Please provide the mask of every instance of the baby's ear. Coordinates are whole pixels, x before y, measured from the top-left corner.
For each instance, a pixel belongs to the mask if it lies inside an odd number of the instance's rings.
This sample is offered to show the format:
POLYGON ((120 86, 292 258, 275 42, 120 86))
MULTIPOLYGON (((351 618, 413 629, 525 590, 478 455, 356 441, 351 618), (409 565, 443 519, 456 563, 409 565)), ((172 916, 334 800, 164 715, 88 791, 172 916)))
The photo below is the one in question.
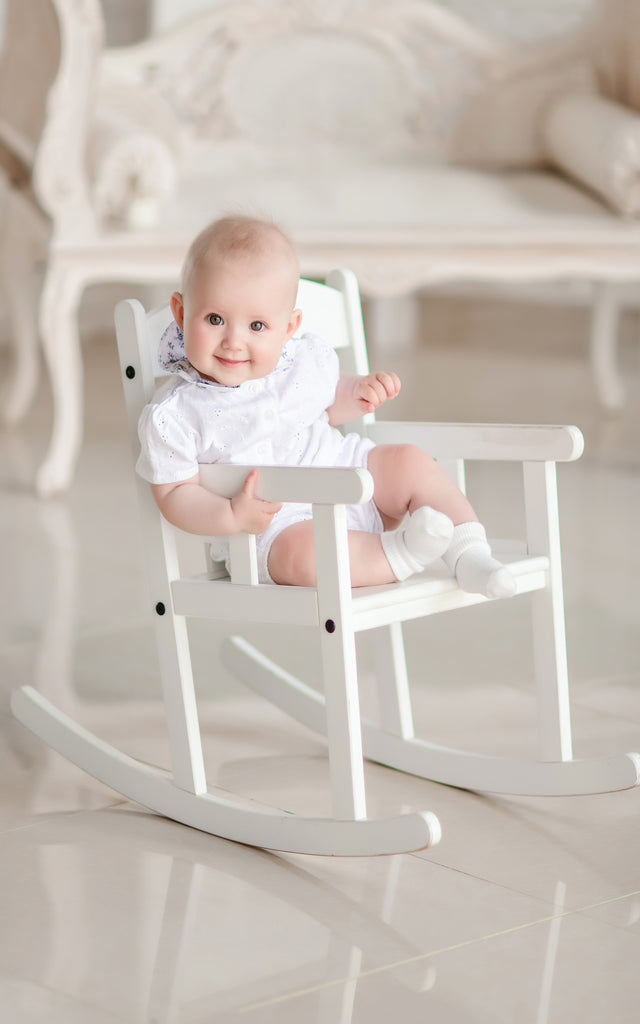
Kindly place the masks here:
POLYGON ((175 320, 181 330, 183 330, 184 320, 184 304, 182 294, 176 291, 172 295, 170 301, 170 306, 175 320))
POLYGON ((300 326, 302 318, 302 311, 299 309, 293 309, 288 325, 287 332, 288 338, 291 338, 296 332, 300 326))

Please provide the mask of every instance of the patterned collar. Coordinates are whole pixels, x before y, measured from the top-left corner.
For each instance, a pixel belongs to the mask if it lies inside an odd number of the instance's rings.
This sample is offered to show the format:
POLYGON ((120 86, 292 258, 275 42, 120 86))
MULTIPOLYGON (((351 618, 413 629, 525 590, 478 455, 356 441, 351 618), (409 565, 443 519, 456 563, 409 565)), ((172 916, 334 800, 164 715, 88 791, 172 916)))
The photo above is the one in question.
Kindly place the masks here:
MULTIPOLYGON (((158 364, 167 373, 175 374, 199 387, 227 388, 227 386, 203 379, 187 358, 184 345, 184 335, 176 322, 172 321, 163 333, 158 349, 158 364)), ((292 343, 299 339, 295 336, 284 346, 277 364, 272 373, 278 373, 288 369, 293 363, 292 343)))

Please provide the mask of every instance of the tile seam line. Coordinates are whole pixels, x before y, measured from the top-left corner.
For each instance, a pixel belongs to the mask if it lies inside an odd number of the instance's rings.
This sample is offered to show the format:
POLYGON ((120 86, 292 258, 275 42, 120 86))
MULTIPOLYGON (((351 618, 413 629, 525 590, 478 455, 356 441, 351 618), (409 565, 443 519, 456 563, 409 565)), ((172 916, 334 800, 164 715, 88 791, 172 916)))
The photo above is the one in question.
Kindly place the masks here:
POLYGON ((554 914, 492 933, 406 958, 363 971, 351 976, 344 977, 321 983, 281 996, 255 1003, 241 1009, 237 1012, 243 1014, 282 1003, 329 988, 366 978, 441 955, 504 936, 524 931, 530 928, 584 913, 640 894, 640 889, 619 896, 599 901, 595 903, 554 914))
POLYGON ((126 805, 129 801, 117 794, 112 802, 100 806, 57 811, 34 812, 32 820, 4 827, 0 824, 0 840, 3 836, 45 825, 52 819, 59 823, 62 819, 72 819, 80 815, 89 815, 106 811, 126 805))

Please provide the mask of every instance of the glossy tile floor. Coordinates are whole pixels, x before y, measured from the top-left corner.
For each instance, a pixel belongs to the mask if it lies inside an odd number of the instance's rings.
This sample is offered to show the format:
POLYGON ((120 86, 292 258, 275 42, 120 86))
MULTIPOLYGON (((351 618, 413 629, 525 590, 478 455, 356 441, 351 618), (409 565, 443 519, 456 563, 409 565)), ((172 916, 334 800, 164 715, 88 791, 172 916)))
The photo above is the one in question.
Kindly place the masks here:
MULTIPOLYGON (((65 499, 37 501, 30 484, 45 444, 51 409, 44 383, 28 426, 0 436, 0 517, 3 555, 0 786, 0 1018, 8 1024, 147 1024, 225 1021, 366 1024, 433 1021, 448 1024, 620 1024, 639 1020, 640 989, 640 790, 582 798, 506 799, 453 790, 374 766, 367 767, 371 814, 418 807, 435 811, 442 821, 444 839, 429 852, 386 858, 346 860, 277 855, 228 843, 161 819, 94 782, 46 748, 10 717, 10 688, 30 682, 106 738, 146 761, 166 764, 166 740, 156 686, 156 664, 137 534, 114 342, 106 337, 86 344, 87 434, 76 481, 65 499)), ((431 300, 424 309, 430 343, 393 361, 406 380, 392 417, 578 423, 588 444, 582 461, 561 468, 560 485, 568 639, 577 755, 640 749, 639 517, 640 325, 637 315, 626 318, 623 352, 628 401, 618 418, 598 412, 586 361, 582 312, 431 300)), ((533 741, 527 597, 408 627, 408 650, 419 722, 437 738, 482 750, 522 750, 533 741)), ((216 666, 217 636, 198 630, 193 637, 209 774, 222 787, 287 807, 325 810, 325 751, 321 741, 242 689, 216 666)), ((476 504, 494 532, 504 534, 517 515, 512 477, 503 472, 478 489, 476 504)), ((314 675, 315 655, 284 632, 263 637, 291 668, 314 675)), ((366 648, 363 652, 363 703, 369 702, 366 648)))

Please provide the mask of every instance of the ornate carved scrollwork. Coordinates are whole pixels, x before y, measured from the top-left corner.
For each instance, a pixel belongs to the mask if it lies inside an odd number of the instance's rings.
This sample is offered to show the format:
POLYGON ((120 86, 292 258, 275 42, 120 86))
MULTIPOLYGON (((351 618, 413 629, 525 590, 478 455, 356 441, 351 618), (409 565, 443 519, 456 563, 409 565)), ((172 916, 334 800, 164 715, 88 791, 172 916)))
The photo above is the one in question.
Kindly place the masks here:
POLYGON ((39 145, 33 172, 34 187, 41 204, 56 222, 59 235, 71 237, 79 224, 85 238, 88 226, 95 222, 86 183, 85 146, 95 87, 95 79, 103 38, 103 24, 99 0, 53 0, 59 18, 60 34, 60 64, 57 77, 49 93, 47 122, 39 145))
MULTIPOLYGON (((150 45, 143 64, 146 84, 158 90, 180 118, 197 136, 236 141, 247 137, 246 125, 236 113, 230 82, 233 70, 245 54, 260 53, 263 60, 266 48, 280 46, 285 39, 294 60, 297 44, 326 36, 331 46, 334 37, 350 41, 357 58, 357 47, 388 68, 402 82, 405 107, 402 123, 397 126, 390 144, 425 154, 442 155, 451 123, 482 75, 486 75, 491 56, 500 51, 498 45, 444 10, 411 1, 392 6, 385 0, 363 3, 359 0, 305 0, 299 3, 282 2, 267 5, 253 1, 223 5, 199 20, 199 33, 182 29, 150 45)), ((300 88, 322 86, 302 80, 300 88)))

